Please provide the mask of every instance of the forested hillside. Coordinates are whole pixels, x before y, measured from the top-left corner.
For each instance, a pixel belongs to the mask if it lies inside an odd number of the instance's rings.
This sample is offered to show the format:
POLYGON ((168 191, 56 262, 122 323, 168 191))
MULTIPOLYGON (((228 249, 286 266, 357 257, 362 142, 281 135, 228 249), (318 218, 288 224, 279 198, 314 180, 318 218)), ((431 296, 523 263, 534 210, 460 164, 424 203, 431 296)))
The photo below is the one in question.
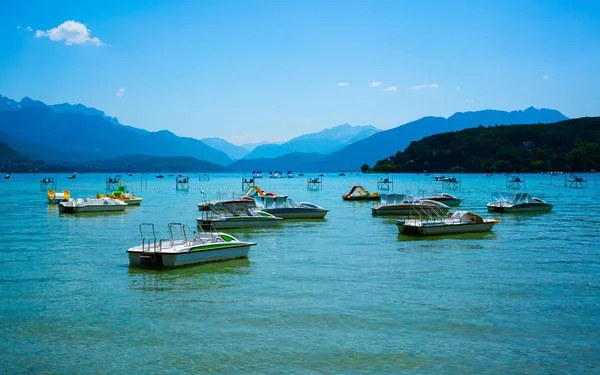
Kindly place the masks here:
MULTIPOLYGON (((391 172, 421 172, 425 170, 435 172, 510 172, 579 171, 596 170, 600 169, 600 116, 562 121, 550 124, 521 125, 480 127, 433 135, 411 143, 404 151, 397 152, 394 156, 378 161, 372 170, 391 172)), ((368 166, 364 165, 362 170, 369 170, 368 166)))

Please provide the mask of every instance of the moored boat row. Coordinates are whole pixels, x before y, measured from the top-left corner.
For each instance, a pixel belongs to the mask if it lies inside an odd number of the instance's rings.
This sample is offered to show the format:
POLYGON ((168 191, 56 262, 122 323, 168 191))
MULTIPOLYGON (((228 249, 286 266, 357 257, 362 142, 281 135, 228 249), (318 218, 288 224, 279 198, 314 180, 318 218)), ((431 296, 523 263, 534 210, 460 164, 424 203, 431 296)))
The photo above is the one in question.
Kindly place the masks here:
MULTIPOLYGON (((205 201, 197 205, 202 216, 196 218, 197 229, 193 232, 183 223, 170 223, 168 236, 160 235, 152 223, 139 225, 143 243, 127 250, 131 266, 144 266, 173 267, 246 257, 253 242, 239 241, 235 236, 219 231, 224 229, 276 227, 286 219, 324 219, 329 210, 310 202, 296 202, 288 196, 265 192, 257 186, 250 186, 245 194, 229 200, 205 201)), ((370 208, 373 216, 396 216, 400 219, 394 222, 400 235, 419 236, 434 236, 469 233, 490 232, 499 220, 485 218, 475 213, 467 211, 449 212, 454 207, 460 205, 463 199, 447 193, 421 194, 417 197, 406 194, 370 192, 360 186, 354 186, 349 193, 343 196, 343 200, 370 200, 375 202, 370 208)), ((142 199, 127 191, 123 185, 106 196, 99 194, 94 198, 71 198, 68 191, 58 192, 48 191, 48 201, 57 204, 60 213, 77 213, 123 211, 129 204, 139 204, 142 199)), ((489 213, 550 212, 554 205, 525 193, 510 195, 506 193, 493 193, 494 200, 486 205, 489 213)))

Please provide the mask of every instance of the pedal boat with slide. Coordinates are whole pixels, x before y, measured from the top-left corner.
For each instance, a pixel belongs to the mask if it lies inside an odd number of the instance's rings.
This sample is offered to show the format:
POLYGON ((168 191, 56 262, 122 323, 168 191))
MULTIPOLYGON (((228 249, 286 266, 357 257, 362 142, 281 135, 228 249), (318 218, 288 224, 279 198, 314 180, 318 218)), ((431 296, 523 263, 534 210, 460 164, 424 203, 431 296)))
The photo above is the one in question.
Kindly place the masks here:
POLYGON ((361 186, 353 186, 349 193, 342 196, 342 199, 346 201, 380 201, 381 197, 379 193, 375 192, 370 192, 361 186))

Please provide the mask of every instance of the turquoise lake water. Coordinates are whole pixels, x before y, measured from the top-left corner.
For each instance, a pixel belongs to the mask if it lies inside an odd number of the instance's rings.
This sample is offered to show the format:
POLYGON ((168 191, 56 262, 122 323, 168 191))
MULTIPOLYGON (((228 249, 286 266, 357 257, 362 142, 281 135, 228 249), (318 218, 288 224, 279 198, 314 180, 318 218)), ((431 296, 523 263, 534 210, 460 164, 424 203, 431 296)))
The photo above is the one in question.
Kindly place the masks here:
MULTIPOLYGON (((46 202, 46 193, 40 190, 41 175, 13 175, 12 180, 0 180, 0 374, 180 374, 184 373, 253 374, 565 374, 600 373, 600 176, 589 175, 587 189, 564 188, 564 176, 524 175, 525 191, 557 205, 548 214, 488 214, 485 206, 494 191, 506 191, 505 176, 459 175, 461 188, 450 192, 465 199, 460 207, 500 221, 492 233, 421 239, 399 236, 393 218, 372 217, 369 202, 345 202, 340 198, 355 184, 377 192, 377 175, 325 175, 321 191, 307 191, 306 178, 256 180, 261 189, 287 195, 297 201, 311 201, 331 210, 324 221, 285 222, 280 228, 229 230, 240 239, 257 242, 246 259, 165 271, 129 269, 126 249, 140 243, 138 224, 153 221, 164 231, 169 222, 184 222, 194 227, 203 190, 209 199, 241 192, 241 174, 212 174, 207 182, 192 173, 189 193, 175 190, 175 177, 158 178, 140 175, 126 177, 129 189, 145 199, 140 207, 128 207, 124 213, 75 215, 61 214, 46 202)), ((72 197, 88 197, 104 191, 106 174, 82 174, 72 181, 65 175, 56 175, 59 190, 70 189, 72 197)), ((442 191, 440 183, 425 175, 389 175, 394 180, 394 192, 415 194, 421 189, 442 191)))

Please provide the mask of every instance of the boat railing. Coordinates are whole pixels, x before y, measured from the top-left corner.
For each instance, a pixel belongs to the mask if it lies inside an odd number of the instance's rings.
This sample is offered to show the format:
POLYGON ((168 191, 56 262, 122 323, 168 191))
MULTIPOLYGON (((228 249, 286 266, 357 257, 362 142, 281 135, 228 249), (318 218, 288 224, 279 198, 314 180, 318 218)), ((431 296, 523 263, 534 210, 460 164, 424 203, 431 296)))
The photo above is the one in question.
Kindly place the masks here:
POLYGON ((418 198, 410 197, 406 200, 411 203, 411 209, 410 207, 411 215, 409 216, 417 217, 420 221, 424 223, 429 222, 439 222, 441 217, 445 217, 447 212, 442 205, 434 201, 429 201, 437 204, 425 205, 423 200, 418 198))
POLYGON ((496 203, 496 205, 502 207, 506 207, 511 205, 515 203, 514 202, 515 196, 504 192, 497 192, 493 193, 493 198, 496 203))
POLYGON ((142 240, 142 251, 145 252, 154 252, 154 253, 162 251, 162 239, 159 237, 157 237, 157 233, 162 234, 160 230, 156 229, 155 225, 152 223, 142 223, 139 227, 142 240))
POLYGON ((171 223, 168 225, 169 231, 169 239, 171 247, 173 247, 176 241, 181 240, 184 246, 191 246, 195 242, 201 241, 202 242, 206 242, 205 240, 198 236, 196 232, 192 231, 186 224, 182 223, 171 223))
POLYGON ((203 230, 203 229, 199 227, 199 229, 203 235, 202 238, 205 242, 209 242, 213 243, 217 242, 222 241, 221 237, 219 233, 212 223, 211 222, 207 230, 203 230))

